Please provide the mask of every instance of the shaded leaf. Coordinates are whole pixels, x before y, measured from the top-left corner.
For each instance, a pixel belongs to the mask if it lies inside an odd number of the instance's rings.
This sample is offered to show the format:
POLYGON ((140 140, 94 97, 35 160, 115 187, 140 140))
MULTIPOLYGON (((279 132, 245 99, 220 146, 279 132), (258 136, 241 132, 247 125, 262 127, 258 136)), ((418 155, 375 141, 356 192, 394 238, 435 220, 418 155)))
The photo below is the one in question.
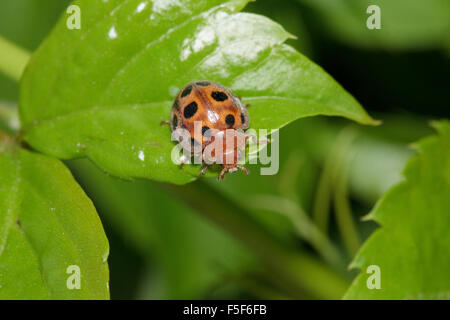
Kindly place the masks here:
POLYGON ((299 0, 298 1, 312 7, 319 13, 321 25, 325 25, 327 31, 334 35, 342 41, 357 46, 372 48, 380 48, 396 50, 403 50, 433 48, 444 48, 449 45, 450 31, 450 22, 448 18, 450 13, 450 2, 446 0, 430 0, 425 3, 419 0, 299 0), (372 5, 377 5, 380 9, 381 29, 367 29, 366 22, 373 12, 367 14, 367 8, 372 5))
POLYGON ((75 181, 68 170, 60 161, 22 149, 4 134, 0 139, 0 299, 109 299, 107 257, 109 252, 108 243, 101 224, 93 205, 75 181), (80 289, 68 290, 67 280, 73 273, 67 274, 67 267, 75 265, 80 268, 81 278, 80 289))
POLYGON ((83 10, 82 30, 67 30, 65 15, 51 34, 32 58, 22 82, 20 110, 26 141, 40 151, 64 159, 87 156, 102 168, 120 177, 143 177, 180 184, 195 180, 201 166, 187 166, 181 171, 171 160, 171 151, 175 145, 170 140, 170 128, 160 126, 160 121, 168 119, 173 98, 179 89, 188 82, 201 79, 210 79, 229 87, 251 105, 250 114, 252 128, 277 129, 298 118, 320 114, 342 116, 367 124, 374 123, 357 102, 319 67, 283 42, 290 36, 281 26, 262 16, 238 12, 248 0, 217 1, 196 0, 120 1, 81 0, 73 2, 83 10))
MULTIPOLYGON (((67 5, 71 1, 67 0, 48 0, 44 1, 38 0, 17 0, 13 1, 0 1, 0 36, 5 38, 23 48, 30 50, 36 49, 44 37, 50 30, 56 22, 61 12, 67 5)), ((9 78, 0 71, 0 100, 14 101, 18 101, 19 91, 18 83, 9 78)), ((0 53, 5 53, 1 49, 0 53)), ((6 59, 3 55, 1 59, 6 59)))
POLYGON ((140 254, 150 263, 157 274, 152 277, 152 290, 143 298, 182 299, 205 298, 214 285, 226 286, 229 275, 242 272, 254 265, 254 256, 232 237, 216 226, 198 216, 196 212, 171 197, 155 183, 147 180, 140 180, 132 182, 120 180, 106 175, 93 165, 85 160, 76 160, 69 163, 75 174, 95 203, 102 218, 109 222, 124 241, 136 247, 140 254), (161 290, 156 289, 155 278, 161 279, 161 290))
POLYGON ((450 217, 449 213, 450 203, 450 123, 445 121, 434 124, 440 135, 426 138, 417 143, 419 153, 410 160, 405 169, 404 173, 406 180, 388 191, 368 217, 382 225, 365 243, 351 265, 363 270, 344 297, 350 299, 450 299, 450 279, 447 274, 450 263, 450 217), (366 282, 371 274, 365 273, 369 265, 377 265, 380 269, 381 289, 368 289, 366 282))

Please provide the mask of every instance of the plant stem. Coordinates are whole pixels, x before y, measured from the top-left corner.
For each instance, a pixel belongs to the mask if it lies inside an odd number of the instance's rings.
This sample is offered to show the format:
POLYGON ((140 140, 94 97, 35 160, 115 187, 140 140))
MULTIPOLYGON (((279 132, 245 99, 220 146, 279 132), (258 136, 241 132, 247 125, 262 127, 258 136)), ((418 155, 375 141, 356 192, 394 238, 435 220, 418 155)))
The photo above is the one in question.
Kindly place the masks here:
POLYGON ((186 203, 198 212, 227 230, 248 247, 258 256, 264 265, 283 288, 295 297, 302 297, 306 291, 312 296, 321 299, 340 299, 348 286, 348 282, 317 259, 305 253, 283 246, 262 227, 260 223, 256 220, 243 208, 221 194, 214 191, 205 182, 197 181, 186 186, 163 185, 165 189, 186 203))
POLYGON ((330 241, 318 228, 310 218, 309 216, 297 203, 286 198, 270 195, 250 196, 248 203, 249 206, 257 209, 270 211, 285 215, 293 224, 295 230, 299 237, 310 244, 329 264, 339 269, 343 269, 345 264, 340 255, 339 252, 330 241))
POLYGON ((332 173, 334 170, 335 163, 331 155, 334 151, 332 149, 326 159, 318 184, 315 197, 313 211, 313 219, 316 225, 321 232, 326 235, 328 234, 328 225, 330 213, 331 191, 332 173))
POLYGON ((351 257, 354 257, 361 245, 361 241, 354 221, 348 194, 348 168, 341 168, 342 171, 337 179, 336 188, 334 195, 334 205, 337 224, 345 245, 347 251, 351 257))
POLYGON ((2 72, 13 80, 19 82, 23 72, 30 58, 30 53, 22 48, 0 36, 0 50, 1 54, 0 59, 0 71, 2 72))
POLYGON ((355 225, 352 212, 348 194, 348 185, 349 165, 352 155, 351 146, 356 137, 356 132, 350 128, 346 128, 342 130, 337 143, 339 149, 336 154, 336 169, 333 175, 334 207, 335 214, 337 225, 347 251, 351 257, 354 257, 361 244, 357 229, 355 225))

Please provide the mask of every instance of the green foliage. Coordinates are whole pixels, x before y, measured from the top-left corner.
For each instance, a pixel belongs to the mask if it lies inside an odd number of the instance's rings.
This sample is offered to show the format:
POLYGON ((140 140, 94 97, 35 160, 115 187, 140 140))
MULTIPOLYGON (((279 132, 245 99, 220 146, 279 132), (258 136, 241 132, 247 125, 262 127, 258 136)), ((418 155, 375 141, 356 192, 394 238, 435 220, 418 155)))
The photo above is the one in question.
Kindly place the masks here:
POLYGON ((75 181, 69 171, 60 161, 22 149, 12 138, 0 132, 0 299, 109 299, 107 256, 109 252, 108 242, 99 219, 92 203, 75 181), (77 290, 69 290, 65 284, 70 275, 65 272, 70 265, 77 265, 81 272, 81 288, 77 290))
MULTIPOLYGON (((108 299, 108 243, 95 209, 83 189, 94 202, 112 243, 112 276, 113 297, 171 299, 248 297, 257 298, 340 298, 349 286, 351 274, 344 269, 365 237, 375 228, 376 221, 380 226, 359 251, 351 266, 363 269, 344 298, 421 299, 449 298, 449 237, 450 125, 447 121, 436 124, 440 134, 418 142, 419 152, 405 169, 406 179, 386 193, 370 215, 371 223, 357 221, 386 190, 401 180, 400 169, 413 152, 406 144, 427 134, 422 115, 417 122, 403 114, 395 120, 383 113, 383 128, 360 126, 345 119, 314 118, 292 121, 317 115, 341 116, 363 124, 375 124, 355 99, 319 67, 294 49, 311 55, 330 70, 361 100, 388 110, 393 105, 382 105, 392 95, 400 95, 399 84, 417 93, 400 97, 405 108, 427 89, 418 86, 415 78, 426 78, 436 61, 424 55, 422 68, 414 68, 415 80, 399 81, 382 73, 393 67, 393 73, 405 74, 395 63, 362 70, 352 60, 368 54, 380 65, 379 55, 391 55, 383 49, 398 50, 449 48, 449 3, 445 0, 431 0, 426 6, 417 0, 336 0, 257 1, 246 10, 272 17, 300 39, 296 39, 278 24, 262 15, 238 12, 247 5, 248 0, 74 0, 81 9, 81 30, 69 30, 66 26, 68 0, 19 0, 0 3, 0 70, 18 82, 29 55, 19 47, 34 50, 62 12, 59 22, 33 55, 20 84, 20 103, 15 102, 18 88, 0 76, 0 299, 108 299), (273 176, 258 176, 259 165, 250 167, 251 176, 235 175, 218 184, 214 179, 177 186, 195 180, 201 166, 184 166, 183 170, 171 162, 172 143, 168 126, 160 126, 160 120, 168 120, 173 97, 186 82, 205 78, 225 84, 250 105, 251 128, 281 129, 279 173, 273 176), (382 30, 368 30, 365 25, 370 3, 380 5, 382 30), (67 290, 68 265, 79 265, 82 273, 81 290, 67 290), (381 290, 367 290, 367 266, 381 266, 381 290), (354 46, 377 50, 343 49, 320 32, 319 28, 354 46), (63 164, 51 156, 62 159, 85 158, 67 162, 83 191, 63 164), (123 178, 146 178, 170 184, 140 179, 125 182, 101 171, 123 178), (374 102, 364 91, 384 92, 374 102), (16 104, 20 104, 20 130, 16 104), (131 292, 121 292, 121 282, 131 292), (361 88, 351 83, 359 79, 361 88)), ((430 86, 446 87, 437 75, 430 86)))
POLYGON ((350 44, 370 48, 378 48, 398 50, 433 48, 447 48, 450 44, 450 22, 449 18, 450 12, 450 2, 446 0, 430 0, 425 3, 419 0, 302 0, 296 0, 315 9, 321 18, 317 20, 325 26, 326 30, 341 40, 350 44), (371 14, 365 11, 371 5, 379 5, 381 16, 381 29, 373 30, 366 28, 366 21, 371 14))
POLYGON ((138 252, 149 264, 153 262, 153 268, 160 271, 160 289, 156 288, 155 284, 151 283, 151 291, 144 298, 186 299, 199 298, 212 294, 214 287, 224 279, 228 279, 251 267, 253 259, 250 251, 245 249, 232 237, 199 216, 191 209, 187 207, 180 201, 176 201, 154 183, 147 180, 125 181, 108 176, 86 160, 70 161, 70 167, 96 205, 102 218, 107 220, 124 241, 136 248, 138 252))
POLYGON ((168 126, 160 126, 160 121, 168 119, 173 97, 184 84, 195 79, 212 79, 229 87, 251 105, 250 114, 252 128, 277 129, 298 118, 322 114, 342 116, 367 124, 375 123, 352 97, 319 67, 283 42, 290 36, 281 26, 262 16, 237 12, 246 4, 246 0, 221 1, 145 2, 147 6, 138 8, 141 1, 76 1, 83 11, 82 32, 66 29, 66 19, 61 19, 51 34, 33 56, 22 81, 20 112, 25 133, 24 139, 39 151, 64 159, 87 156, 105 170, 120 177, 141 177, 181 184, 194 180, 200 170, 199 166, 187 166, 181 171, 171 160, 171 151, 174 146, 168 126))
POLYGON ((450 121, 434 123, 439 135, 426 138, 417 143, 419 153, 410 160, 404 171, 405 180, 388 191, 378 203, 368 217, 382 225, 365 243, 351 265, 362 269, 362 273, 358 276, 344 298, 349 299, 449 299, 450 279, 448 273, 450 262, 450 214, 450 121), (366 282, 370 274, 366 274, 366 268, 371 265, 378 265, 381 272, 381 289, 368 289, 366 282))

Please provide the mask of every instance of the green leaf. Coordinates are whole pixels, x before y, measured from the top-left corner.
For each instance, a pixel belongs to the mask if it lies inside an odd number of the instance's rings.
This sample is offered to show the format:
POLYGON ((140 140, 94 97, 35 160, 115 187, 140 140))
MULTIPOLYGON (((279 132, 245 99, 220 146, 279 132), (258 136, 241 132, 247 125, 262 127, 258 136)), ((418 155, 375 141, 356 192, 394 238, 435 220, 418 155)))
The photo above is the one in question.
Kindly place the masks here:
POLYGON ((419 0, 297 0, 311 7, 318 11, 320 18, 316 20, 333 35, 344 42, 363 47, 372 48, 380 48, 398 50, 423 49, 430 48, 444 48, 449 43, 450 33, 450 2, 446 0, 430 0, 425 3, 419 0), (371 5, 376 5, 380 7, 381 29, 367 29, 366 22, 373 12, 367 14, 367 8, 371 5))
POLYGON ((58 160, 34 153, 18 147, 15 142, 3 134, 0 138, 0 299, 109 299, 107 258, 109 250, 108 243, 101 224, 93 205, 75 181, 67 168, 58 160), (67 274, 67 268, 73 265, 79 266, 81 277, 81 288, 69 290, 67 286, 68 279, 73 273, 67 274))
POLYGON ((367 124, 375 123, 352 97, 318 66, 283 42, 290 36, 281 26, 262 16, 236 12, 246 5, 247 0, 218 1, 194 0, 172 1, 168 0, 148 1, 137 0, 121 1, 80 0, 73 2, 81 7, 82 15, 82 30, 68 30, 65 15, 31 60, 21 84, 20 112, 26 141, 39 151, 64 159, 88 157, 105 170, 120 177, 142 177, 181 184, 195 180, 201 166, 185 166, 182 171, 170 160, 173 147, 168 126, 160 126, 160 121, 168 119, 173 98, 182 86, 193 80, 208 79, 222 83, 250 104, 251 128, 277 129, 299 118, 321 114, 342 116, 367 124))
POLYGON ((406 180, 388 191, 368 217, 382 225, 365 243, 351 265, 363 269, 346 294, 346 299, 450 299, 450 279, 448 275, 450 262, 450 214, 450 122, 443 121, 434 124, 440 135, 423 139, 417 144, 419 153, 410 160, 405 169, 404 173, 406 180), (366 282, 370 276, 366 271, 369 265, 377 265, 380 269, 381 289, 368 289, 366 282))

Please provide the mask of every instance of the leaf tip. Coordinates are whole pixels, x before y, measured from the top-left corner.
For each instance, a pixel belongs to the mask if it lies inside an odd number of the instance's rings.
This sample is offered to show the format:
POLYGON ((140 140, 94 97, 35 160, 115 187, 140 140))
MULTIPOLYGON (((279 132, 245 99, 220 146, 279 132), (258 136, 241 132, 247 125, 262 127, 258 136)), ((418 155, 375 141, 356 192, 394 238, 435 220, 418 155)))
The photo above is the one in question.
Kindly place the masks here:
POLYGON ((441 134, 445 132, 445 128, 449 126, 450 126, 450 122, 448 119, 444 119, 438 120, 434 119, 429 121, 429 125, 433 128, 439 133, 441 134))
POLYGON ((289 39, 296 40, 299 38, 297 36, 288 32, 287 33, 287 38, 289 39))
POLYGON ((361 221, 367 222, 366 221, 374 220, 374 218, 373 211, 367 214, 362 217, 361 216, 361 221))
POLYGON ((369 118, 366 123, 368 125, 375 126, 379 126, 383 124, 383 121, 378 119, 374 119, 369 116, 369 118))
POLYGON ((358 268, 358 265, 354 259, 347 267, 347 270, 352 270, 358 268))

